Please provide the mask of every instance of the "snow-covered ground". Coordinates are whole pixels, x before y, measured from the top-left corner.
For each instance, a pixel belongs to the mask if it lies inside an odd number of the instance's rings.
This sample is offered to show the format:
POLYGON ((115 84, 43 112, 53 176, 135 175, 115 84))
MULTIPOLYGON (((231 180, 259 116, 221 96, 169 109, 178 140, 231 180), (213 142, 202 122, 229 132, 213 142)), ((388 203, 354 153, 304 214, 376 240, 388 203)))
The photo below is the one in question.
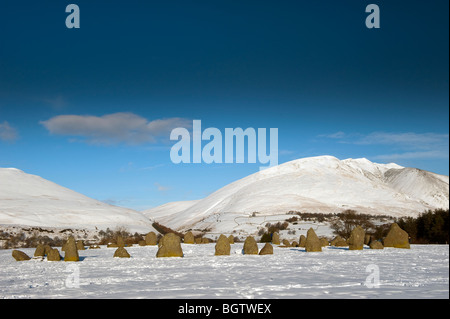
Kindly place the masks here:
MULTIPOLYGON (((274 255, 259 256, 241 255, 242 243, 232 245, 232 256, 214 256, 214 244, 194 245, 183 244, 184 258, 155 258, 157 247, 151 246, 127 248, 132 257, 128 259, 113 258, 114 248, 79 251, 81 262, 50 262, 33 259, 29 261, 17 262, 11 256, 12 250, 0 250, 0 298, 194 298, 222 299, 249 298, 261 299, 314 298, 449 298, 449 247, 445 245, 413 245, 410 250, 395 249, 350 251, 346 248, 325 247, 323 253, 307 253, 301 248, 286 248, 274 247, 274 255), (378 282, 379 288, 373 287, 378 282)), ((35 249, 21 249, 32 257, 35 249)))

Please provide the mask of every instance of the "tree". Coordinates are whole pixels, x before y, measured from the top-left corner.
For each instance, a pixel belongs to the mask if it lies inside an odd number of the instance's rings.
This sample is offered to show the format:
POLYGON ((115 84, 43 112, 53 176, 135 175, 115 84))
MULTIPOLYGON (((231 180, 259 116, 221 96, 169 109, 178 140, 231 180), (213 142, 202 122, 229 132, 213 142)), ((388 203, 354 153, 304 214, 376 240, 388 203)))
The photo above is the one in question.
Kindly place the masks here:
POLYGON ((354 210, 346 210, 336 216, 338 217, 331 222, 331 227, 334 231, 335 234, 340 236, 344 238, 349 238, 351 232, 355 227, 360 226, 366 230, 371 230, 375 228, 374 224, 370 220, 369 215, 359 214, 354 210))

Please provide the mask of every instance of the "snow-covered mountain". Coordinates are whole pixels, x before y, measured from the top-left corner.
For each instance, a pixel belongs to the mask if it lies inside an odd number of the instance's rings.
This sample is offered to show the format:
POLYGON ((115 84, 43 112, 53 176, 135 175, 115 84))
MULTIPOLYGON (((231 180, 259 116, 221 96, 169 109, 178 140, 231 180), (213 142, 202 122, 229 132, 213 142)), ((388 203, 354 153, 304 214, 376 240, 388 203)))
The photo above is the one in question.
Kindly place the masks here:
POLYGON ((144 211, 145 215, 169 227, 180 230, 209 228, 213 231, 223 231, 231 225, 239 225, 240 221, 256 212, 256 216, 266 216, 261 222, 269 220, 268 216, 283 214, 292 211, 326 213, 338 213, 348 209, 353 209, 361 213, 398 216, 416 215, 428 209, 449 208, 449 177, 417 169, 407 168, 394 164, 377 164, 365 159, 352 159, 340 160, 331 156, 321 156, 296 160, 251 175, 228 185, 199 201, 172 203, 144 211))
POLYGON ((76 229, 104 229, 109 228, 113 230, 118 227, 124 227, 132 232, 142 232, 155 231, 150 220, 137 211, 110 205, 90 198, 37 176, 28 174, 20 170, 12 168, 0 168, 0 225, 21 225, 45 227, 60 227, 76 229))
POLYGON ((353 209, 361 213, 400 216, 414 216, 428 209, 449 208, 449 177, 413 168, 407 168, 394 164, 375 164, 366 159, 354 159, 340 160, 331 156, 321 156, 292 161, 251 175, 228 185, 201 200, 170 203, 142 212, 114 206, 92 199, 37 176, 27 174, 19 170, 11 168, 0 168, 0 225, 19 225, 89 229, 103 229, 123 226, 132 232, 142 232, 155 231, 152 225, 153 220, 171 228, 182 231, 190 229, 203 230, 207 229, 211 232, 230 233, 237 230, 249 233, 253 233, 267 222, 277 221, 290 211, 332 213, 339 213, 346 209, 353 209))

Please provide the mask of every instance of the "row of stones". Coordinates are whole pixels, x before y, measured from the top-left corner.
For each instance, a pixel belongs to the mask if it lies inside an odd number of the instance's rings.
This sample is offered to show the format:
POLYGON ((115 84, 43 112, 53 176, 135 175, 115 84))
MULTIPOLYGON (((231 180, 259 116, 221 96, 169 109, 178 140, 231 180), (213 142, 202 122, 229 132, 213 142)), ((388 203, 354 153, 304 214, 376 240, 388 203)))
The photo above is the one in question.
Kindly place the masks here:
MULTIPOLYGON (((376 249, 382 249, 386 247, 404 248, 409 249, 410 247, 408 234, 398 226, 395 222, 391 226, 388 234, 384 240, 383 244, 378 241, 372 241, 369 248, 376 249)), ((159 248, 155 257, 183 257, 183 253, 181 245, 181 238, 175 234, 169 233, 162 237, 158 244, 159 248)), ((349 240, 343 243, 338 240, 333 244, 338 245, 348 245, 350 250, 362 250, 363 248, 366 236, 363 227, 357 226, 352 231, 349 240)), ((301 238, 299 246, 305 247, 306 252, 321 252, 324 245, 312 228, 310 228, 305 239, 301 238)), ((84 249, 84 244, 80 241, 76 242, 72 235, 61 249, 65 252, 64 261, 79 261, 78 250, 84 249)), ((273 254, 273 247, 268 242, 258 253, 258 247, 255 239, 251 235, 244 241, 243 254, 257 254, 262 255, 273 254)), ((215 255, 230 255, 232 241, 232 236, 228 237, 224 235, 220 235, 215 247, 215 255)), ((35 252, 35 256, 47 256, 47 260, 52 261, 60 261, 61 257, 58 250, 49 246, 39 245, 35 252)), ((130 254, 125 250, 123 241, 120 237, 117 241, 118 249, 114 252, 114 257, 129 258, 130 254)), ((13 250, 12 255, 16 260, 30 260, 29 256, 22 252, 17 250, 13 250)), ((146 244, 156 244, 156 235, 152 232, 146 236, 146 244)), ((185 244, 187 238, 185 236, 185 244)))

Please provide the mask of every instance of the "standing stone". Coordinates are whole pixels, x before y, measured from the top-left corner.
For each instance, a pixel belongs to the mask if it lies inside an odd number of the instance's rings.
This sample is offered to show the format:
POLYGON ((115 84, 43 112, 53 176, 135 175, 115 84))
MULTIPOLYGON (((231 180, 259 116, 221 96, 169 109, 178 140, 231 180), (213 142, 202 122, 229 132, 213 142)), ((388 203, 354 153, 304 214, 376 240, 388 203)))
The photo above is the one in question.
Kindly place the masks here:
POLYGON ((299 242, 298 247, 305 248, 306 242, 306 237, 303 235, 301 235, 299 239, 299 242))
POLYGON ((231 234, 228 238, 230 244, 234 244, 234 236, 232 235, 231 234))
POLYGON ((409 236, 407 232, 401 229, 397 223, 393 223, 391 226, 387 236, 386 237, 383 242, 385 248, 386 247, 390 247, 399 248, 410 249, 409 236))
POLYGON ((130 255, 124 247, 119 247, 115 252, 113 257, 124 258, 130 258, 130 255))
POLYGON ((365 237, 365 230, 360 226, 356 226, 352 231, 349 238, 348 242, 349 246, 349 250, 363 250, 364 243, 365 237))
POLYGON ((276 245, 280 245, 280 240, 279 233, 275 232, 272 235, 272 244, 276 245))
POLYGON ((77 250, 85 250, 84 243, 82 240, 79 240, 76 242, 77 250))
POLYGON ((384 249, 384 248, 383 244, 379 241, 375 240, 372 240, 370 243, 370 248, 373 249, 384 249))
POLYGON ((125 243, 123 237, 119 235, 116 240, 117 247, 125 247, 125 243))
POLYGON ((286 239, 283 239, 282 244, 283 242, 283 246, 290 247, 291 246, 290 242, 286 239))
POLYGON ((252 236, 250 236, 245 240, 243 250, 244 254, 249 255, 253 254, 256 255, 258 254, 258 248, 257 244, 255 240, 252 236))
POLYGON ((181 241, 180 237, 172 233, 168 233, 161 238, 159 245, 159 249, 158 249, 156 257, 183 257, 183 253, 181 245, 181 241))
POLYGON ((337 236, 332 240, 330 244, 331 246, 340 247, 344 247, 348 246, 348 244, 346 240, 339 236, 337 236))
POLYGON ((186 233, 184 237, 184 243, 187 244, 193 244, 195 243, 195 239, 194 236, 191 231, 190 231, 186 233))
POLYGON ((13 250, 12 253, 12 257, 17 261, 23 261, 32 259, 28 256, 28 255, 21 251, 17 250, 13 250))
POLYGON ((44 244, 44 254, 48 256, 49 253, 51 252, 52 248, 50 245, 46 244, 45 246, 44 244))
POLYGON ((65 254, 64 261, 79 261, 78 249, 77 251, 77 249, 75 240, 73 236, 70 236, 65 245, 65 254))
POLYGON ((35 257, 44 257, 45 255, 45 250, 44 245, 40 244, 38 244, 35 251, 34 256, 35 257))
POLYGON ((327 239, 323 237, 321 239, 320 237, 321 245, 322 247, 326 247, 329 246, 329 243, 327 239))
POLYGON ((146 246, 146 241, 144 240, 140 240, 138 243, 139 246, 146 246))
POLYGON ((220 235, 220 236, 215 246, 215 256, 228 255, 230 255, 231 247, 231 246, 228 239, 225 235, 220 235))
POLYGON ((202 238, 201 237, 197 237, 196 239, 195 237, 195 244, 201 244, 202 242, 202 238))
POLYGON ((59 253, 58 249, 55 248, 50 250, 47 255, 47 260, 50 261, 60 261, 61 259, 61 257, 59 253))
POLYGON ((313 229, 314 228, 310 228, 307 233, 305 245, 306 252, 321 252, 322 250, 322 248, 320 240, 313 229))
POLYGON ((153 232, 149 232, 145 237, 145 241, 146 245, 150 245, 152 246, 157 245, 157 237, 155 233, 153 232))
POLYGON ((273 254, 273 247, 270 243, 266 243, 264 247, 263 247, 259 253, 259 255, 269 255, 273 254))

